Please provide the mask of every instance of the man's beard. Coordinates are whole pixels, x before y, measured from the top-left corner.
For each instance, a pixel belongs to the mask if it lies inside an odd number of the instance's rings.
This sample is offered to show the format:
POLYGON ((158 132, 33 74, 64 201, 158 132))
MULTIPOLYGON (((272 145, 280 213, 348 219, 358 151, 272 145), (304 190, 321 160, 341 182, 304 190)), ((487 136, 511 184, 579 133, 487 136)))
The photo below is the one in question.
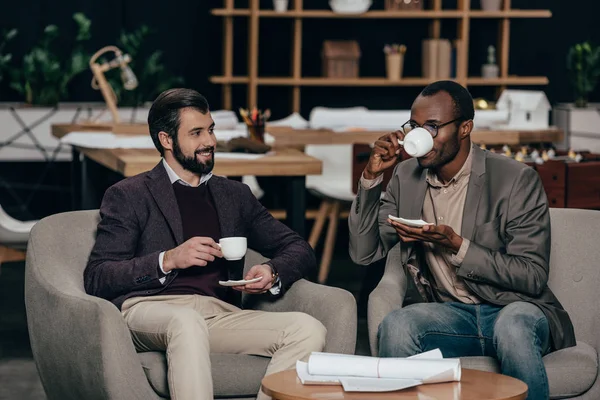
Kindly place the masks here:
POLYGON ((173 146, 173 153, 175 158, 184 169, 194 173, 203 175, 211 172, 214 166, 214 147, 200 149, 195 151, 193 157, 186 157, 183 153, 177 141, 174 141, 173 146), (196 156, 198 154, 207 151, 211 151, 211 158, 206 163, 199 162, 196 156))

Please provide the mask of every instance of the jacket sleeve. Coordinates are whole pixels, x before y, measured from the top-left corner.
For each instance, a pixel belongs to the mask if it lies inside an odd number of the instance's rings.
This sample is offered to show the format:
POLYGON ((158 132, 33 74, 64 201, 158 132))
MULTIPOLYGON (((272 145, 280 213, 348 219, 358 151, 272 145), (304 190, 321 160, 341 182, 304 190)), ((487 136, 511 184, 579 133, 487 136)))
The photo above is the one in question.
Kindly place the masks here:
POLYGON ((348 221, 350 234, 349 249, 351 260, 360 265, 368 265, 385 257, 387 253, 399 240, 397 233, 387 222, 388 215, 396 216, 398 208, 398 200, 400 193, 400 187, 397 173, 400 163, 395 167, 394 174, 382 198, 382 183, 366 191, 359 182, 357 195, 353 202, 350 212, 348 221))
POLYGON ((243 185, 244 220, 247 224, 248 246, 271 260, 266 263, 273 266, 279 274, 282 289, 279 294, 281 295, 295 282, 316 271, 316 258, 313 250, 308 243, 299 235, 284 224, 273 217, 268 211, 255 197, 247 186, 243 185))
POLYGON ((504 233, 506 246, 500 251, 495 251, 471 241, 464 259, 458 271, 458 275, 468 280, 489 284, 535 297, 540 295, 546 286, 548 280, 551 236, 549 210, 546 195, 538 173, 530 168, 523 168, 513 187, 508 201, 506 229, 504 233))
POLYGON ((96 241, 84 272, 84 284, 87 293, 109 300, 130 292, 156 288, 161 286, 158 267, 159 251, 135 258, 136 251, 141 234, 141 230, 132 202, 123 188, 119 184, 109 188, 105 193, 100 209, 100 222, 98 226, 96 241))

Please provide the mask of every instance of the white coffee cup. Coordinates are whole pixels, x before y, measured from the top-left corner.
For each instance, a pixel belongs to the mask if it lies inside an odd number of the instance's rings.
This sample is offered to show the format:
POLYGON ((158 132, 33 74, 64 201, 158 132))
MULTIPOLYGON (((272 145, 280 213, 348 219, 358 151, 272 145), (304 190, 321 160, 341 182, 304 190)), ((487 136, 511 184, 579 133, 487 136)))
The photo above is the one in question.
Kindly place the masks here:
POLYGON ((227 237, 219 240, 219 245, 225 259, 230 261, 242 259, 245 255, 247 250, 247 238, 243 237, 227 237))
POLYGON ((433 149, 433 138, 430 132, 423 128, 418 127, 413 129, 405 136, 403 141, 399 140, 398 139, 398 143, 403 147, 407 154, 413 157, 422 157, 433 149))

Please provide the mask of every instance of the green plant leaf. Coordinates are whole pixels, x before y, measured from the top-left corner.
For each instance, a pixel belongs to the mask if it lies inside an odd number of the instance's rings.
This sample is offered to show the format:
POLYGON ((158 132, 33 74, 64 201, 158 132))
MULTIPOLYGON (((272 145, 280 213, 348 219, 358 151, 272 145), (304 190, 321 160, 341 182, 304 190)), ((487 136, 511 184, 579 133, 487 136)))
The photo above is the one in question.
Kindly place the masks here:
POLYGON ((91 37, 91 20, 86 17, 84 13, 76 13, 72 16, 78 26, 78 33, 75 41, 80 41, 89 40, 91 37))

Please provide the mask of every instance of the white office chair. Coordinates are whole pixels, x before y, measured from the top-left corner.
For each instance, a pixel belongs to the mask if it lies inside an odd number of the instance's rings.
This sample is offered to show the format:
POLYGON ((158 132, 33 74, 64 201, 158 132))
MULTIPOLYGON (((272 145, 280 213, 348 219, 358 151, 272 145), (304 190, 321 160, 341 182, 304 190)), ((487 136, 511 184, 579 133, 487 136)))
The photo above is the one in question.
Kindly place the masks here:
POLYGON ((39 221, 36 220, 24 222, 13 218, 5 212, 0 205, 0 267, 3 262, 21 261, 25 259, 25 252, 31 228, 39 221))
POLYGON ((352 202, 356 196, 352 190, 352 159, 353 145, 307 145, 304 153, 319 159, 323 162, 322 175, 309 175, 306 179, 306 186, 309 191, 322 199, 309 239, 309 243, 313 249, 317 247, 326 219, 330 219, 325 241, 323 254, 320 265, 318 277, 319 283, 325 283, 328 275, 337 233, 338 222, 342 213, 342 206, 352 202))

